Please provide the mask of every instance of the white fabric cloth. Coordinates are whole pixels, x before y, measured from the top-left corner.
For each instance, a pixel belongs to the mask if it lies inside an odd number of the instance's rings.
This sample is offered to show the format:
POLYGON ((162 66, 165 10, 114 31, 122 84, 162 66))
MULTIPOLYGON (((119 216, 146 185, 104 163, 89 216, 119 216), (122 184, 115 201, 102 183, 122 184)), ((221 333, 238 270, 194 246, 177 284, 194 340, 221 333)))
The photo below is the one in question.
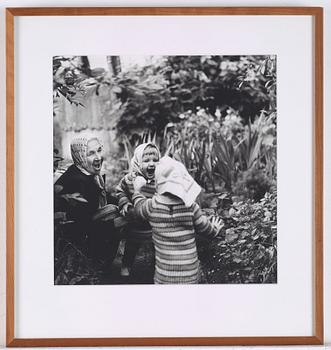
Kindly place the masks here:
POLYGON ((201 191, 201 187, 196 183, 183 164, 167 156, 161 158, 159 163, 156 168, 155 172, 156 190, 158 194, 170 193, 181 199, 187 207, 191 206, 194 202, 201 191))

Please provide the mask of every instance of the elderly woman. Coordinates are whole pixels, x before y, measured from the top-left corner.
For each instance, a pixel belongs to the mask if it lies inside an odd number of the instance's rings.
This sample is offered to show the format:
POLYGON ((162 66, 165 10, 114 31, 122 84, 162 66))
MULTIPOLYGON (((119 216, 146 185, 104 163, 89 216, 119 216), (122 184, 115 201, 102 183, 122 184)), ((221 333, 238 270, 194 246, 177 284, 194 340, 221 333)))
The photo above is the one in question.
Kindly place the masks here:
POLYGON ((120 237, 114 226, 114 218, 117 214, 117 207, 108 203, 115 204, 116 199, 108 196, 105 189, 105 177, 100 174, 103 161, 103 148, 101 143, 96 137, 92 138, 80 138, 74 139, 71 143, 71 153, 74 164, 70 166, 62 176, 56 181, 55 186, 61 199, 60 203, 55 204, 67 213, 67 219, 74 221, 74 227, 71 237, 75 236, 74 240, 82 243, 87 246, 88 255, 97 267, 111 264, 117 253, 120 237))

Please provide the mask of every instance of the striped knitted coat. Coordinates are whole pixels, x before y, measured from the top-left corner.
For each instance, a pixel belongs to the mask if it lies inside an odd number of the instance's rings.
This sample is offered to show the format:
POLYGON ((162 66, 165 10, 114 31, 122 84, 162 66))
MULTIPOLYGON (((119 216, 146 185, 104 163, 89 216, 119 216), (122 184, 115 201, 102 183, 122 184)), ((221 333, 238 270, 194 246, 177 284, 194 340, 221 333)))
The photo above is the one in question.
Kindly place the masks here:
POLYGON ((149 221, 152 228, 152 236, 155 247, 155 251, 156 263, 154 281, 157 284, 181 284, 198 283, 199 275, 199 263, 195 237, 195 233, 211 237, 215 236, 214 230, 208 219, 202 212, 198 204, 194 203, 189 207, 186 207, 180 199, 170 201, 167 197, 157 194, 151 199, 146 199, 141 193, 135 193, 133 197, 136 210, 141 217, 149 221))
MULTIPOLYGON (((136 240, 139 242, 147 240, 151 240, 152 230, 151 232, 151 227, 148 221, 138 216, 133 206, 133 196, 134 192, 133 183, 133 178, 130 173, 123 177, 119 184, 116 188, 116 195, 119 201, 119 210, 120 212, 127 203, 132 204, 132 208, 126 216, 129 222, 128 234, 131 240, 136 240)), ((155 193, 155 180, 153 179, 150 183, 146 183, 140 190, 143 196, 147 198, 151 198, 155 193)))

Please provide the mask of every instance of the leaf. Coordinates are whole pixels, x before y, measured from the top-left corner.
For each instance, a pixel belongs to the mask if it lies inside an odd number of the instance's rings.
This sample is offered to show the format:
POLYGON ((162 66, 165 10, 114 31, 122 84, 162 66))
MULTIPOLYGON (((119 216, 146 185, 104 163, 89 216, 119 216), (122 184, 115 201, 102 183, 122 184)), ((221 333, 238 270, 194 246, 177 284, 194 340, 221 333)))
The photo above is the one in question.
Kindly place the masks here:
POLYGON ((263 137, 263 145, 267 146, 271 146, 269 147, 273 146, 275 138, 273 135, 270 134, 263 137))
POLYGON ((234 241, 238 238, 239 235, 235 233, 228 233, 230 234, 226 234, 225 238, 226 242, 230 243, 234 241))
POLYGON ((66 220, 66 213, 64 212, 55 212, 54 215, 54 220, 57 221, 62 221, 66 220))
POLYGON ((54 185, 54 191, 57 195, 59 193, 63 190, 63 186, 59 185, 54 185))
POLYGON ((68 201, 72 200, 75 201, 84 203, 88 203, 88 201, 83 197, 82 197, 80 193, 73 193, 71 194, 65 194, 61 196, 63 198, 68 201))
POLYGON ((91 70, 91 76, 93 77, 97 77, 106 73, 105 69, 103 68, 95 68, 91 70))

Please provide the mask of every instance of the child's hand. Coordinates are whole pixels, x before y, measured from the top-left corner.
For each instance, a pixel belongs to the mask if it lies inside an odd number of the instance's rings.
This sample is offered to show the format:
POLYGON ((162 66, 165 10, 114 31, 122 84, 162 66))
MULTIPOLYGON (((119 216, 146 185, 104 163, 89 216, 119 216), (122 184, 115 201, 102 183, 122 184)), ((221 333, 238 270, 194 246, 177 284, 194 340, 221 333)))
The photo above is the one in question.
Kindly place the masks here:
POLYGON ((135 192, 139 192, 142 187, 146 185, 146 183, 147 183, 145 178, 141 176, 138 176, 134 179, 133 184, 134 190, 135 192))
POLYGON ((224 224, 223 220, 219 217, 217 217, 213 216, 211 220, 211 223, 213 227, 216 234, 215 236, 217 236, 222 228, 224 227, 224 224))
POLYGON ((132 204, 130 203, 126 203, 122 208, 122 210, 120 212, 121 215, 124 216, 127 214, 130 208, 131 206, 132 208, 132 204))

